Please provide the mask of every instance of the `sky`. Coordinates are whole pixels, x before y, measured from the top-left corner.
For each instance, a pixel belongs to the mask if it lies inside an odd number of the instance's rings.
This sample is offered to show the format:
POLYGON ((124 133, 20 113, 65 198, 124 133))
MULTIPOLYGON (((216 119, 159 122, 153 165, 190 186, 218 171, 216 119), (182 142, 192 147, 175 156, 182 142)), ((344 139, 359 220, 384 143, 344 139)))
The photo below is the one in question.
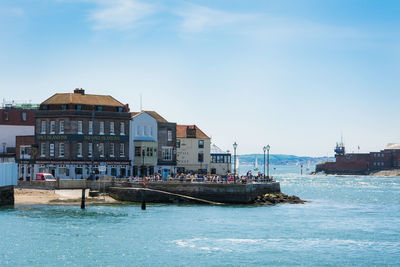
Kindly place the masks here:
POLYGON ((301 156, 333 156, 333 149, 342 134, 348 151, 363 152, 381 150, 389 143, 400 143, 399 103, 400 93, 400 1, 338 0, 245 0, 149 1, 133 0, 0 0, 0 97, 8 101, 40 103, 55 93, 72 92, 74 88, 84 88, 86 93, 111 95, 121 102, 129 104, 132 112, 140 110, 140 94, 144 110, 155 110, 168 120, 180 124, 195 124, 212 138, 212 142, 224 150, 233 150, 232 143, 238 142, 238 154, 261 153, 263 145, 270 144, 272 154, 289 154, 301 156))

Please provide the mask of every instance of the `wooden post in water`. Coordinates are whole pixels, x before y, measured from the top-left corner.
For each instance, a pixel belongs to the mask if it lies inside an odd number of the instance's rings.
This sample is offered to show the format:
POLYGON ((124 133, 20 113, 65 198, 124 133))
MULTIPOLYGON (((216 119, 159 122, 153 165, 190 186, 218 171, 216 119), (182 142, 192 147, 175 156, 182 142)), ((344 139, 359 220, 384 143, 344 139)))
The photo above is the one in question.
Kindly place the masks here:
POLYGON ((81 205, 81 209, 85 209, 85 190, 87 189, 83 188, 82 187, 82 192, 81 205))
POLYGON ((141 190, 141 194, 142 200, 141 208, 142 210, 146 210, 146 205, 145 194, 144 190, 141 190))

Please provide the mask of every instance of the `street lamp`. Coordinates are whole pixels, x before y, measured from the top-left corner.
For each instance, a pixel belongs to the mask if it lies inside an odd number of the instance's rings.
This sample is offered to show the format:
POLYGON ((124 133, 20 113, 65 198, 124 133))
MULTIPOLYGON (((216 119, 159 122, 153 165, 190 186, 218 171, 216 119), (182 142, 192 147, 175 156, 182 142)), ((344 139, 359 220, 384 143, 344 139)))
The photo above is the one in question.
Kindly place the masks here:
POLYGON ((234 175, 236 175, 236 150, 238 145, 236 142, 233 144, 234 152, 234 175))
POLYGON ((228 154, 226 157, 227 163, 227 175, 229 173, 229 169, 230 159, 229 155, 230 152, 231 151, 227 150, 227 154, 228 154))
POLYGON ((142 172, 141 170, 142 174, 142 178, 144 179, 144 166, 145 152, 145 148, 144 146, 140 147, 142 148, 142 172))
MULTIPOLYGON (((270 145, 268 144, 266 148, 267 150, 267 178, 269 179, 269 169, 270 165, 269 167, 270 164, 269 159, 269 155, 270 145)), ((264 154, 265 156, 265 152, 264 150, 264 154)), ((265 169, 265 166, 264 167, 265 169)))
POLYGON ((263 179, 265 180, 266 177, 265 172, 265 155, 267 148, 265 145, 263 148, 264 155, 263 166, 264 166, 263 169, 263 179))

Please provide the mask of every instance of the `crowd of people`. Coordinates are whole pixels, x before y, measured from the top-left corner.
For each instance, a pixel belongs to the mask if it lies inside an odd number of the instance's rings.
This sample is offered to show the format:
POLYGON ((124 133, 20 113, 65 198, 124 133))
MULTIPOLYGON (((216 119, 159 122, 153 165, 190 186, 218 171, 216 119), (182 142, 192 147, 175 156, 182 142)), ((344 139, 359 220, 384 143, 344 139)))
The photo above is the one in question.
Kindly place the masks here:
POLYGON ((127 178, 127 181, 137 183, 144 182, 142 183, 153 182, 176 182, 207 183, 234 184, 239 184, 260 183, 265 182, 272 181, 272 177, 265 177, 260 171, 257 175, 253 175, 250 170, 246 175, 231 174, 221 175, 206 174, 188 173, 186 174, 182 173, 173 175, 163 176, 158 173, 148 176, 142 177, 138 176, 132 177, 127 178))

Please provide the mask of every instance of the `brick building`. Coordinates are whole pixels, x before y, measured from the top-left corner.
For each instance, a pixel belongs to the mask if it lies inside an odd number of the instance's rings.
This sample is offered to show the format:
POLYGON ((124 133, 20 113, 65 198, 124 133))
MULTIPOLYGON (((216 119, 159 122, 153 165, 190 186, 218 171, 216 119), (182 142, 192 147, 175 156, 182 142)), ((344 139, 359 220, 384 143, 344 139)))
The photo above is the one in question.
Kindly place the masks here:
POLYGON ((35 142, 38 147, 38 153, 35 164, 35 172, 48 172, 59 178, 80 179, 88 177, 93 173, 97 178, 106 175, 124 177, 130 175, 129 160, 129 122, 130 118, 129 107, 116 100, 112 96, 85 94, 84 89, 75 89, 73 93, 59 93, 55 94, 42 103, 36 113, 35 130, 35 142))
POLYGON ((375 171, 396 169, 400 169, 400 144, 388 144, 386 148, 378 152, 362 153, 345 153, 343 144, 339 150, 337 145, 335 152, 335 162, 330 162, 322 163, 316 166, 316 172, 324 172, 330 174, 368 174, 375 171))
POLYGON ((15 162, 16 150, 16 136, 34 135, 35 115, 35 110, 36 106, 29 104, 21 105, 12 104, 4 104, 0 111, 0 163, 5 162, 15 162))

